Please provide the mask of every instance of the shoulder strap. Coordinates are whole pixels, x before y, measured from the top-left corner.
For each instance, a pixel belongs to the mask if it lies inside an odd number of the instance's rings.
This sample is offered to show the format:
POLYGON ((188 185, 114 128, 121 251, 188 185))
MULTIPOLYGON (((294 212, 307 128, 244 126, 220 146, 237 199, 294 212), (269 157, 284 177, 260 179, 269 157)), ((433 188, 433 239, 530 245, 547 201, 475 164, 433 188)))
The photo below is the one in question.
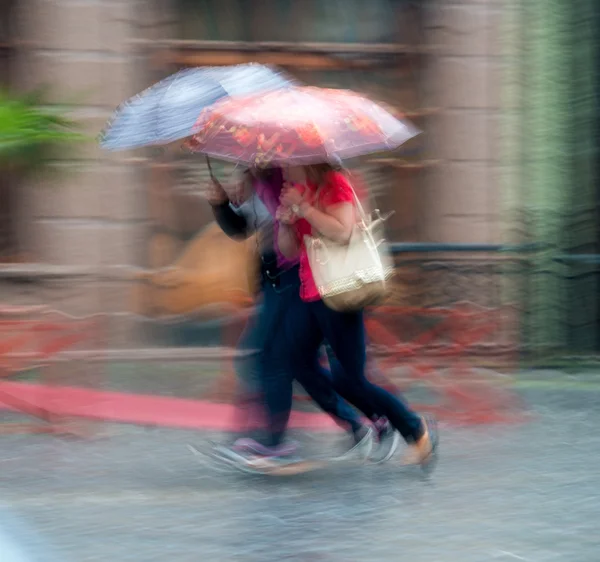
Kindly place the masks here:
POLYGON ((349 172, 345 174, 345 175, 353 194, 355 205, 357 209, 359 216, 360 221, 367 225, 367 216, 362 205, 352 184, 349 172))

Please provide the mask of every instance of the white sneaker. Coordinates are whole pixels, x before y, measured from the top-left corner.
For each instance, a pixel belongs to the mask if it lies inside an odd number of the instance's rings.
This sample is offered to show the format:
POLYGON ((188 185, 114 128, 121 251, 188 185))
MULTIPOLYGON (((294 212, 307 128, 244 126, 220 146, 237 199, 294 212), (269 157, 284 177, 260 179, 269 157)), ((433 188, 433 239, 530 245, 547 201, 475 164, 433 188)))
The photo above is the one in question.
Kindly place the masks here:
POLYGON ((371 454, 373 447, 374 433, 372 428, 368 427, 362 436, 354 435, 355 440, 353 446, 346 452, 339 456, 332 459, 334 461, 343 461, 357 459, 364 461, 368 460, 371 454))
POLYGON ((373 453, 370 457, 371 461, 376 464, 380 464, 389 461, 397 451, 400 443, 400 435, 390 423, 390 422, 386 420, 381 426, 376 427, 377 436, 375 442, 373 453))

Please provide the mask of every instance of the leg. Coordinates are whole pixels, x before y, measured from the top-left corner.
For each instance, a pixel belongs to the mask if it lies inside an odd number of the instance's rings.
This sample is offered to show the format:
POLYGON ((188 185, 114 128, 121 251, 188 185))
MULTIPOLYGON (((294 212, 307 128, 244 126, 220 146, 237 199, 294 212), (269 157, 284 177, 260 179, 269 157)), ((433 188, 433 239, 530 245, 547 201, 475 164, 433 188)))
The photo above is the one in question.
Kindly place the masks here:
MULTIPOLYGON (((255 410, 267 415, 267 426, 276 427, 275 419, 280 419, 291 407, 292 384, 289 374, 268 359, 271 351, 285 345, 286 340, 279 327, 285 316, 287 303, 298 289, 297 274, 292 271, 286 273, 283 283, 277 283, 275 287, 271 280, 262 280, 262 301, 255 322, 249 326, 240 342, 239 347, 253 351, 247 356, 240 358, 236 366, 247 382, 246 387, 252 391, 255 410)), ((271 444, 279 440, 269 438, 270 431, 267 427, 267 442, 271 444)), ((276 353, 273 358, 278 359, 276 353)))
POLYGON ((345 400, 360 410, 368 419, 374 421, 377 417, 377 413, 374 411, 370 401, 365 398, 355 384, 348 380, 340 363, 330 346, 326 346, 327 354, 330 366, 332 380, 335 391, 345 400))
POLYGON ((330 346, 326 346, 334 387, 337 393, 348 402, 356 407, 365 414, 372 423, 375 435, 375 450, 370 459, 376 463, 382 463, 391 459, 397 450, 400 440, 399 434, 385 416, 381 416, 374 410, 370 400, 366 399, 364 393, 357 389, 356 385, 351 383, 345 373, 341 365, 330 346))
POLYGON ((293 398, 293 376, 291 372, 276 354, 264 355, 261 364, 261 384, 267 420, 266 443, 267 447, 278 447, 283 440, 290 417, 293 398))
POLYGON ((279 446, 284 436, 291 412, 293 393, 293 379, 297 376, 305 382, 310 379, 308 366, 316 363, 318 350, 322 337, 310 314, 302 304, 297 290, 284 295, 279 295, 279 307, 281 311, 281 317, 271 333, 271 339, 263 351, 261 365, 261 384, 264 395, 268 421, 268 445, 272 447, 279 446), (294 355, 294 349, 299 345, 303 350, 302 361, 290 360, 294 355))
POLYGON ((296 291, 293 296, 285 300, 285 315, 274 332, 268 352, 264 356, 265 362, 262 367, 266 403, 270 429, 269 446, 276 447, 281 443, 288 423, 292 404, 292 380, 296 378, 317 404, 340 424, 350 428, 354 436, 355 443, 370 447, 370 439, 371 435, 354 410, 340 398, 334 390, 329 373, 320 367, 318 360, 318 353, 323 337, 318 325, 296 291), (295 353, 294 349, 302 349, 301 357, 295 353))
POLYGON ((248 322, 237 345, 237 350, 243 354, 235 358, 234 365, 239 384, 236 400, 235 420, 234 424, 240 434, 245 435, 248 431, 253 418, 262 413, 262 403, 260 399, 259 371, 259 354, 261 335, 263 329, 265 310, 262 302, 257 308, 256 313, 248 322))
POLYGON ((359 433, 363 427, 363 423, 353 408, 338 395, 332 382, 333 378, 331 374, 321 367, 317 358, 311 364, 307 364, 295 372, 295 378, 303 387, 312 399, 322 410, 330 415, 334 420, 345 428, 349 427, 354 434, 359 433))
POLYGON ((370 411, 378 415, 387 417, 392 425, 400 432, 407 442, 413 442, 419 440, 423 434, 425 429, 420 417, 413 412, 399 399, 383 389, 369 382, 365 376, 366 348, 365 334, 362 313, 358 312, 348 313, 340 313, 327 308, 321 300, 313 303, 309 303, 327 340, 340 363, 351 388, 360 394, 368 404, 370 411))

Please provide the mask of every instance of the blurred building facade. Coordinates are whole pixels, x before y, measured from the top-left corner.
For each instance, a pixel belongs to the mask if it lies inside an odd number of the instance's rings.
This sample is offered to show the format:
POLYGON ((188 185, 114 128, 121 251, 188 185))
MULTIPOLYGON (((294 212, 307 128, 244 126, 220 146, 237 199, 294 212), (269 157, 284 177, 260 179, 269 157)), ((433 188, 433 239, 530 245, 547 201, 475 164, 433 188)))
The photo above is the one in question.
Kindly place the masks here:
MULTIPOLYGON (((74 115, 91 135, 98 134, 115 105, 175 68, 195 64, 225 64, 257 59, 282 64, 296 75, 313 83, 355 87, 399 106, 422 125, 425 134, 410 162, 389 162, 376 168, 392 192, 389 202, 400 214, 396 227, 397 239, 449 242, 494 242, 500 240, 498 190, 503 56, 502 32, 503 15, 496 1, 424 3, 428 9, 410 8, 414 3, 373 0, 369 2, 332 2, 336 9, 319 8, 321 2, 228 2, 107 1, 35 0, 19 3, 15 82, 26 89, 47 83, 51 88, 51 101, 75 105, 74 115), (249 48, 253 41, 284 42, 279 51, 249 48), (381 48, 370 57, 369 47, 381 48)), ((92 143, 65 156, 65 173, 41 183, 58 182, 57 189, 31 186, 32 222, 26 225, 40 261, 73 265, 139 263, 148 217, 149 155, 144 153, 109 155, 92 143)))
MULTIPOLYGON (((1 43, 10 54, 10 82, 14 87, 27 89, 49 84, 50 100, 72 105, 72 115, 92 137, 98 134, 117 104, 162 77, 184 66, 258 61, 280 65, 311 84, 357 88, 402 109, 423 128, 424 134, 400 155, 362 163, 362 171, 375 190, 379 207, 397 210, 390 230, 395 241, 498 243, 504 241, 502 187, 505 176, 502 141, 503 84, 509 59, 505 46, 506 6, 496 0, 460 0, 449 2, 410 2, 403 0, 265 0, 260 2, 228 0, 129 0, 24 0, 14 3, 1 43)), ((210 220, 210 211, 195 189, 207 177, 200 159, 158 151, 106 154, 92 141, 68 153, 55 166, 58 173, 39 178, 34 184, 23 186, 19 194, 19 239, 35 262, 77 267, 129 265, 151 268, 167 266, 183 253, 200 228, 210 220)), ((127 309, 130 296, 127 282, 114 280, 92 299, 82 296, 66 307, 127 309)))

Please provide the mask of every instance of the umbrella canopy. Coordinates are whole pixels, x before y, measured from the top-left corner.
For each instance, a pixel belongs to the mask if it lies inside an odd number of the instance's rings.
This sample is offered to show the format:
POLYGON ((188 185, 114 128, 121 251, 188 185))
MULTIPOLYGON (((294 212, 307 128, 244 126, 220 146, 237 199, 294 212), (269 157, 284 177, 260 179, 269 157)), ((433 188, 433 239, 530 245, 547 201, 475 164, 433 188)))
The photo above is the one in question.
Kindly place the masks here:
POLYGON ((126 150, 146 146, 167 144, 189 136, 203 109, 227 96, 244 96, 258 92, 263 92, 291 86, 297 83, 276 69, 252 63, 240 65, 223 67, 201 67, 182 70, 161 81, 128 100, 118 108, 100 136, 100 145, 107 150, 126 150))
POLYGON ((346 159, 366 154, 395 149, 419 133, 418 129, 389 109, 361 95, 350 91, 307 87, 298 87, 239 98, 228 98, 206 109, 199 118, 195 134, 185 142, 190 150, 225 160, 244 163, 250 166, 271 164, 284 165, 301 165, 346 159))

